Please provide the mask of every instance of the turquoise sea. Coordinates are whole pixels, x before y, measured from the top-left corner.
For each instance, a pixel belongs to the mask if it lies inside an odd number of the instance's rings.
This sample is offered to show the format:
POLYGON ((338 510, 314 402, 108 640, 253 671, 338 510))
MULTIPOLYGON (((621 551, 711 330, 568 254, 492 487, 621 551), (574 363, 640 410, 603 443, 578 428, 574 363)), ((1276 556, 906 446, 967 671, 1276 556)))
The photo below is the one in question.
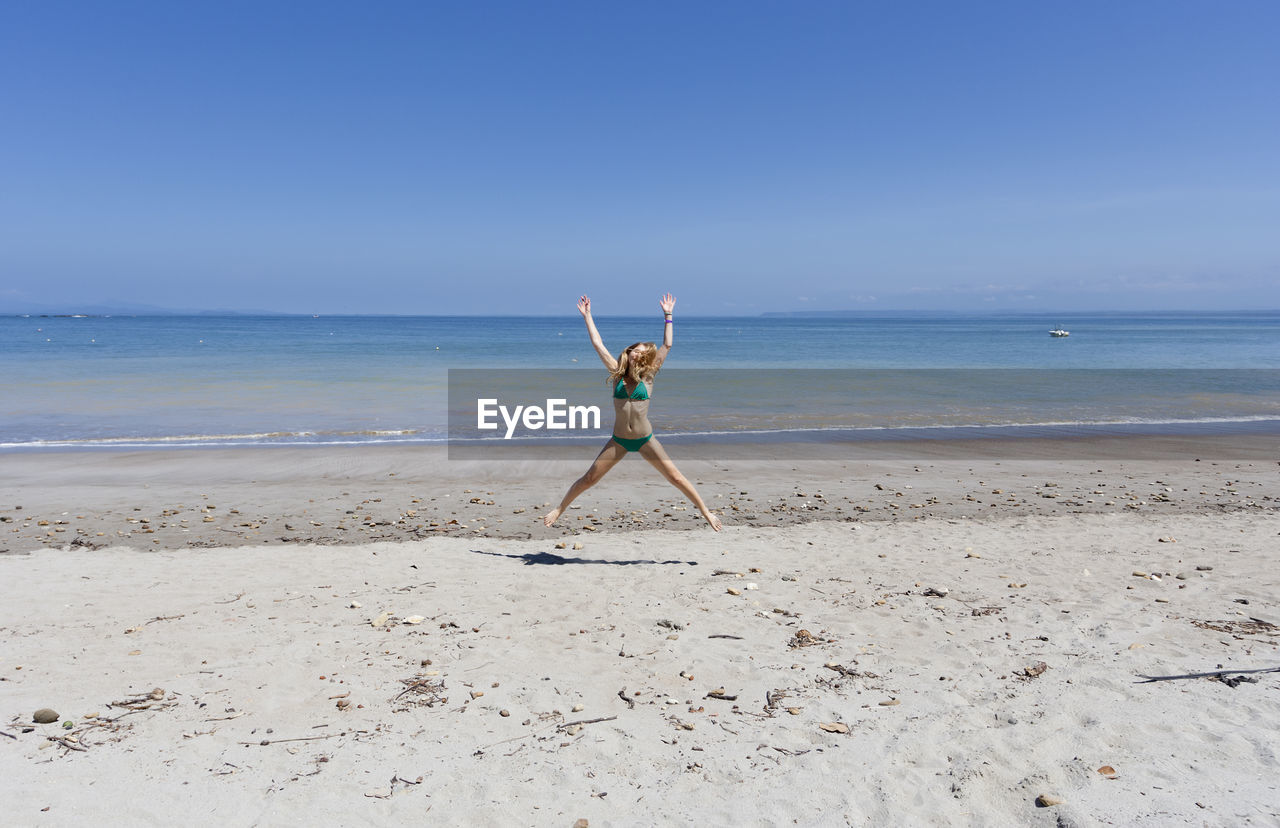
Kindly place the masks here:
MULTIPOLYGON (((1073 314, 893 314, 816 317, 677 317, 676 344, 666 368, 696 369, 732 388, 745 379, 745 390, 666 422, 656 402, 651 416, 662 433, 777 434, 839 428, 886 430, 909 428, 967 429, 1073 424, 1158 426, 1166 430, 1213 423, 1225 428, 1280 428, 1280 311, 1225 313, 1073 314), (1069 338, 1050 337, 1057 326, 1070 330, 1069 338)), ((505 369, 515 381, 565 369, 600 370, 601 404, 607 404, 604 376, 579 317, 113 316, 0 316, 0 449, 25 451, 86 447, 118 448, 264 444, 435 442, 447 439, 449 369, 505 369)), ((657 317, 597 319, 607 346, 615 353, 633 341, 661 339, 662 322, 657 317)), ((679 383, 662 384, 659 391, 676 395, 679 383)))

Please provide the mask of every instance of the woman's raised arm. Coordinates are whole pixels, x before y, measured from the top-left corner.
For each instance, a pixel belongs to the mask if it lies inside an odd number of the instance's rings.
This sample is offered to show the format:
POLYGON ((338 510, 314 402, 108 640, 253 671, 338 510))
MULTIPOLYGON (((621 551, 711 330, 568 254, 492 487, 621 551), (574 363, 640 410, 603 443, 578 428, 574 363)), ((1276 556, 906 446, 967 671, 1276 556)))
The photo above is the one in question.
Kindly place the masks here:
POLYGON ((577 306, 585 321, 591 343, 607 369, 611 372, 617 370, 617 360, 606 348, 594 323, 591 312, 591 302, 588 296, 584 295, 579 298, 577 306))
POLYGON ((672 318, 674 306, 676 301, 675 297, 667 292, 660 300, 660 306, 664 315, 664 331, 662 339, 662 345, 657 349, 655 370, 660 367, 665 360, 673 344, 673 322, 672 318))

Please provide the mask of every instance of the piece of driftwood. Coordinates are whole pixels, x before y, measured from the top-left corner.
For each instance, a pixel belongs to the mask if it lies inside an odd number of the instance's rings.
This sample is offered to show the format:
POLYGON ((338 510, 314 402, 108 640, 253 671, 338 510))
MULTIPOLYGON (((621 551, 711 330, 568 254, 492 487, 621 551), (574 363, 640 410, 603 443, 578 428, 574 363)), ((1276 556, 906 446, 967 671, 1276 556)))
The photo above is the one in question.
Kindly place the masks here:
POLYGON ((244 746, 266 746, 279 743, 302 741, 309 741, 326 739, 346 735, 344 731, 343 733, 321 735, 317 736, 288 738, 271 740, 265 739, 255 742, 239 742, 244 746))
POLYGON ((1138 675, 1144 680, 1136 683, 1147 683, 1174 680, 1219 677, 1229 675, 1280 672, 1280 666, 1273 667, 1252 669, 1228 669, 1197 673, 1157 676, 1138 675))
POLYGON ((618 719, 616 715, 613 716, 603 717, 584 720, 580 720, 573 722, 564 723, 557 726, 557 730, 563 730, 578 725, 583 725, 608 721, 614 720, 618 719))

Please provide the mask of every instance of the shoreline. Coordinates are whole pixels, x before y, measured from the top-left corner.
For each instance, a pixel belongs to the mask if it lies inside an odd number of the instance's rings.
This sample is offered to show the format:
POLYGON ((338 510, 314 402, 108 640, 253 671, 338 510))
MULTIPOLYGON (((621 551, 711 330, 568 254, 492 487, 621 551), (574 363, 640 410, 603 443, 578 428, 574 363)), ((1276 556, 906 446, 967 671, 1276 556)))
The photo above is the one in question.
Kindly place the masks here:
MULTIPOLYGON (((734 456, 775 446, 818 445, 842 450, 885 443, 928 443, 985 440, 1084 440, 1114 437, 1161 437, 1280 436, 1280 418, 1268 416, 1220 417, 1186 420, 1013 423, 973 425, 831 427, 708 432, 672 432, 661 434, 666 442, 706 453, 719 451, 734 456)), ((522 459, 524 454, 535 459, 549 450, 570 451, 609 438, 606 431, 572 437, 496 439, 451 438, 446 434, 392 438, 396 435, 420 434, 417 429, 391 429, 358 433, 386 435, 387 439, 331 440, 282 439, 278 438, 319 436, 312 432, 262 434, 190 435, 30 441, 18 443, 0 443, 0 456, 72 452, 171 451, 191 449, 352 449, 382 447, 418 448, 447 447, 457 459, 482 459, 491 452, 522 459)), ((358 432, 335 432, 335 437, 358 432)))
MULTIPOLYGON (((544 528, 538 518, 587 467, 593 454, 589 448, 572 461, 551 450, 541 459, 451 461, 444 446, 360 446, 93 452, 6 455, 0 488, 0 551, 19 552, 75 546, 97 549, 123 545, 162 549, 295 544, 345 545, 457 535, 516 538, 558 538, 590 532, 705 529, 703 521, 679 493, 643 461, 624 462, 574 504, 555 528, 544 528)), ((1272 511, 1280 506, 1276 438, 1258 435, 1218 435, 920 441, 857 445, 837 454, 829 445, 759 445, 749 459, 720 459, 714 450, 672 445, 672 458, 727 525, 781 527, 821 520, 866 522, 1015 515, 1088 514, 1122 510, 1158 514, 1272 511)))

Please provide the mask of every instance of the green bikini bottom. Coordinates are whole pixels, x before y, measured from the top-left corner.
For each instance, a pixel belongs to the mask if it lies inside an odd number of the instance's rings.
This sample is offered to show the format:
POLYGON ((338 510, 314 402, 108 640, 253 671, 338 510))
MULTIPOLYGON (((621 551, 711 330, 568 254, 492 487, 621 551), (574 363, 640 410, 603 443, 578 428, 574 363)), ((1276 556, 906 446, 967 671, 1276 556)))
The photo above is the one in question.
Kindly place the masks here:
POLYGON ((637 451, 653 437, 653 432, 641 438, 625 438, 613 435, 612 440, 622 446, 626 451, 631 452, 637 451))

